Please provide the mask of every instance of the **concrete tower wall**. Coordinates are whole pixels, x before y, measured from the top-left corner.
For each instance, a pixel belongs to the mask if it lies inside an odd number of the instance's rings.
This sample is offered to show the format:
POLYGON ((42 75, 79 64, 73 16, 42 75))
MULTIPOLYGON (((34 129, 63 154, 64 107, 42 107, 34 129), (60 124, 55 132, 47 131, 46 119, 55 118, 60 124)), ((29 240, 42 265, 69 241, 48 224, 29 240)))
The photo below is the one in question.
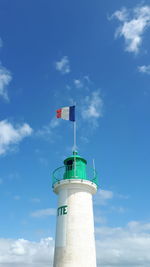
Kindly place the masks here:
POLYGON ((75 180, 65 180, 60 181, 60 183, 55 185, 54 190, 58 195, 57 223, 56 230, 55 252, 54 259, 54 267, 96 267, 96 258, 95 247, 94 228, 93 211, 92 200, 92 194, 96 193, 96 185, 87 180, 83 181, 79 180, 75 180))

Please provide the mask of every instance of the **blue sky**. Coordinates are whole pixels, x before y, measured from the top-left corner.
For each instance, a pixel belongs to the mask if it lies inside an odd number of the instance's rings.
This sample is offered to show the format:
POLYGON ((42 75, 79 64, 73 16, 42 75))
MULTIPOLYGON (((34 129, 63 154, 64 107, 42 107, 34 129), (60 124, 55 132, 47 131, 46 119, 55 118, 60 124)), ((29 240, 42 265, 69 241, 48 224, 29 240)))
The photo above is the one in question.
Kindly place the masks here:
POLYGON ((150 45, 150 1, 123 0, 109 1, 71 0, 57 1, 40 0, 25 1, 16 0, 12 1, 0 0, 0 187, 1 203, 0 212, 1 216, 0 225, 0 266, 36 266, 43 267, 51 266, 55 231, 55 211, 57 198, 52 191, 51 185, 53 169, 63 165, 63 159, 71 154, 73 142, 73 123, 56 119, 55 114, 56 109, 76 103, 77 133, 77 142, 79 154, 87 159, 89 167, 94 157, 99 179, 100 188, 94 199, 95 225, 95 231, 97 243, 97 250, 98 266, 145 266, 150 266, 150 257, 148 253, 150 248, 149 180, 150 174, 149 164, 150 160, 150 126, 149 122, 150 114, 150 45))

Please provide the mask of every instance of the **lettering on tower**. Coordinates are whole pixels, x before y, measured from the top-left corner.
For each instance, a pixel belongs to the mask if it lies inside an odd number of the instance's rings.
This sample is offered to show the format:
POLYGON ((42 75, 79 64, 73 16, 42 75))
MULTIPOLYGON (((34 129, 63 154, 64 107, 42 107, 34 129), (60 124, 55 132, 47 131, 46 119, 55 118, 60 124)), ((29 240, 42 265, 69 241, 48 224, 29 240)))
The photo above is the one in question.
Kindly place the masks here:
POLYGON ((66 215, 67 214, 67 210, 68 206, 67 205, 63 205, 65 206, 58 207, 57 212, 57 216, 66 215))

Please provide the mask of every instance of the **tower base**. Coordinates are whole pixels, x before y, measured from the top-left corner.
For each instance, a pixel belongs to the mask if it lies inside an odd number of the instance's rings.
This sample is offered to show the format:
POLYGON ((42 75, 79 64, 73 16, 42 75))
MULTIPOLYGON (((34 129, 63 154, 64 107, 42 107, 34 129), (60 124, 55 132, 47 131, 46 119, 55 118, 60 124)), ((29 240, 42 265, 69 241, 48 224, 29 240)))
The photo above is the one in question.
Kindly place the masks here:
POLYGON ((54 185, 54 191, 58 196, 57 222, 56 231, 54 262, 53 267, 96 267, 96 255, 95 248, 94 227, 93 214, 92 195, 96 193, 97 189, 96 185, 88 180, 72 179, 62 180, 54 185))

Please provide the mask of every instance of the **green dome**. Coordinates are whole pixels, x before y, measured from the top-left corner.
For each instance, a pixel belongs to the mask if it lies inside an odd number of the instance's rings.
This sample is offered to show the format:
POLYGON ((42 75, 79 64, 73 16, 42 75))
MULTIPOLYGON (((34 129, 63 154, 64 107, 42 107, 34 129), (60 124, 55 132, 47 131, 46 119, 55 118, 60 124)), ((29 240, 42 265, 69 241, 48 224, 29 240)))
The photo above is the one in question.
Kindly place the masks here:
POLYGON ((83 158, 79 156, 77 151, 73 151, 73 155, 72 155, 64 160, 64 165, 70 165, 68 164, 69 162, 71 166, 72 164, 76 159, 76 162, 85 162, 83 163, 87 164, 87 161, 83 158))
POLYGON ((86 174, 86 169, 87 161, 83 158, 80 157, 76 151, 74 151, 72 156, 69 157, 64 160, 65 170, 64 176, 63 179, 87 179, 86 174))

